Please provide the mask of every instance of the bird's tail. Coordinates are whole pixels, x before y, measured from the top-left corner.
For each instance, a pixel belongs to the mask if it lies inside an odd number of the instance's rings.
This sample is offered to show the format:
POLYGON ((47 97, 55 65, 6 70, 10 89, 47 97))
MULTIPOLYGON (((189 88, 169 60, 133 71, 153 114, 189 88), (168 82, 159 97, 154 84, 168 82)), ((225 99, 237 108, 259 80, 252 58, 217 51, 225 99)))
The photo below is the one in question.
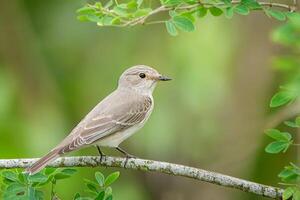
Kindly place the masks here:
POLYGON ((48 154, 41 158, 37 161, 30 167, 25 170, 25 173, 29 173, 27 174, 31 175, 38 173, 41 170, 48 164, 52 161, 59 157, 59 149, 55 149, 51 151, 48 154))

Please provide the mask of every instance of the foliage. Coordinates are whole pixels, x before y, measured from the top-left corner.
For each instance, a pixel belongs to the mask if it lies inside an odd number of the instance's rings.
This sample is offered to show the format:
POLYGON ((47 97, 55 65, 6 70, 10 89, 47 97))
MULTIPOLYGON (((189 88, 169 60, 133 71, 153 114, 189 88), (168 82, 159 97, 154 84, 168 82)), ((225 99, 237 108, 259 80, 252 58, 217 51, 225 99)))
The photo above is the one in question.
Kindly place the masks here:
MULTIPOLYGON (((51 187, 51 195, 50 199, 59 199, 55 189, 57 182, 60 180, 72 177, 72 175, 76 173, 76 170, 67 168, 63 169, 48 168, 36 174, 30 176, 30 175, 23 173, 19 170, 5 170, 1 172, 1 181, 3 182, 1 190, 2 190, 2 200, 37 200, 48 199, 45 194, 45 189, 50 183, 51 187)), ((78 192, 74 196, 74 200, 112 200, 113 198, 111 184, 117 180, 119 176, 119 172, 112 173, 106 177, 100 172, 95 172, 95 178, 97 182, 86 179, 85 180, 89 196, 81 196, 78 192)))
MULTIPOLYGON (((173 36, 177 36, 179 30, 190 32, 195 30, 195 23, 197 18, 204 17, 208 12, 213 16, 219 16, 225 13, 226 18, 232 18, 234 14, 247 15, 252 11, 257 10, 262 10, 268 16, 283 22, 290 13, 282 10, 275 10, 272 3, 260 2, 253 0, 243 0, 239 1, 223 0, 208 1, 186 0, 162 0, 153 6, 152 3, 141 0, 131 0, 121 3, 116 0, 110 0, 103 5, 100 1, 93 4, 88 4, 77 10, 78 18, 81 21, 87 21, 96 23, 99 26, 119 26, 117 27, 133 26, 139 24, 151 24, 164 23, 169 34, 173 36), (159 15, 158 19, 148 20, 149 17, 160 13, 167 13, 167 18, 165 15, 161 16, 159 15)), ((280 4, 278 7, 289 8, 289 6, 280 4)))
MULTIPOLYGON (((275 58, 273 62, 275 69, 282 73, 286 78, 284 85, 280 87, 280 91, 273 96, 270 103, 270 107, 277 107, 285 105, 291 102, 296 101, 300 94, 300 56, 300 39, 299 35, 300 31, 300 14, 298 13, 288 14, 289 21, 274 31, 273 36, 274 41, 289 48, 287 55, 279 56, 275 58)), ((288 186, 283 193, 283 200, 291 199, 294 200, 300 200, 300 167, 291 162, 289 165, 284 167, 284 168, 278 175, 282 182, 282 184, 288 186)), ((282 152, 284 153, 292 146, 299 146, 294 141, 292 134, 288 132, 282 132, 276 129, 269 129, 265 133, 275 141, 267 145, 265 149, 266 152, 274 154, 282 152)), ((285 121, 284 124, 291 128, 300 128, 300 117, 296 117, 294 121, 285 121)))
POLYGON ((287 132, 280 132, 279 130, 275 129, 270 129, 266 131, 266 134, 270 137, 274 139, 275 141, 271 143, 267 146, 265 150, 269 153, 273 153, 286 152, 290 145, 294 143, 293 142, 291 134, 287 132))
POLYGON ((112 200, 113 198, 111 184, 115 182, 118 178, 120 174, 121 173, 117 172, 112 173, 105 178, 103 174, 100 172, 96 172, 95 175, 96 182, 86 179, 85 180, 87 188, 88 188, 87 191, 92 194, 93 198, 80 196, 80 194, 78 193, 74 196, 74 200, 81 200, 86 199, 86 200, 90 199, 99 200, 112 200))
POLYGON ((283 25, 276 30, 274 32, 272 36, 274 42, 281 44, 289 48, 285 55, 282 55, 275 58, 273 62, 276 69, 283 74, 283 76, 287 79, 283 86, 280 87, 280 91, 275 94, 272 98, 270 104, 271 107, 278 107, 289 103, 295 101, 300 94, 300 42, 299 34, 300 34, 300 13, 290 13, 288 16, 289 19, 286 24, 283 25))

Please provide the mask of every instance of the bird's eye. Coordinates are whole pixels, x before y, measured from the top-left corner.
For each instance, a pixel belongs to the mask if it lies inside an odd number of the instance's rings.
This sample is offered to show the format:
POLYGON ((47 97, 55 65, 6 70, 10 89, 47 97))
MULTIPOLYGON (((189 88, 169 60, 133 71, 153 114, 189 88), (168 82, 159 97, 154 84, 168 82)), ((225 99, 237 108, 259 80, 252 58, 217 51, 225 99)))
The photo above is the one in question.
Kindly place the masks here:
POLYGON ((139 76, 141 78, 145 78, 146 77, 145 73, 140 73, 139 76))

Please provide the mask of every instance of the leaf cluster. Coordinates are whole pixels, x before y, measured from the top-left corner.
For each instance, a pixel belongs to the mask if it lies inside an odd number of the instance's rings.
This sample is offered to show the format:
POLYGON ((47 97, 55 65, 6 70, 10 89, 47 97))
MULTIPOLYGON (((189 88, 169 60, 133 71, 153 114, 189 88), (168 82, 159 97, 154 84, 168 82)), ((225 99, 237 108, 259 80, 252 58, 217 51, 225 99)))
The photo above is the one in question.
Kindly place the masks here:
MULTIPOLYGON (((51 185, 51 195, 50 199, 58 199, 58 195, 55 190, 55 187, 58 181, 72 177, 76 173, 76 169, 66 168, 62 168, 58 169, 54 168, 47 168, 42 171, 34 175, 30 175, 23 173, 19 170, 4 170, 0 173, 2 200, 38 200, 49 199, 46 195, 47 194, 45 191, 47 186, 51 185)), ((73 200, 113 200, 111 185, 118 179, 120 173, 116 172, 112 173, 106 177, 100 172, 96 172, 95 175, 96 182, 86 179, 85 180, 87 188, 87 192, 91 195, 87 196, 82 196, 78 193, 75 194, 73 200)))
POLYGON ((44 195, 43 191, 40 190, 41 188, 49 183, 55 184, 57 180, 68 178, 72 176, 77 170, 71 169, 59 169, 47 168, 42 172, 29 176, 29 175, 16 170, 5 170, 1 172, 2 182, 3 182, 2 186, 3 194, 2 196, 3 200, 14 200, 12 199, 21 200, 29 199, 32 200, 39 200, 43 199, 44 195))
MULTIPOLYGON (((273 96, 270 102, 270 107, 273 108, 282 106, 297 100, 300 95, 300 45, 300 13, 286 13, 286 16, 289 20, 274 31, 272 35, 273 41, 286 47, 288 47, 285 54, 278 56, 273 59, 273 67, 280 72, 285 78, 283 86, 281 86, 279 91, 273 96)), ((300 200, 300 168, 291 162, 290 165, 284 167, 284 168, 278 175, 282 182, 281 184, 289 186, 284 191, 282 198, 284 200, 300 200)), ((271 129, 266 131, 266 134, 274 140, 274 141, 267 145, 265 149, 266 152, 274 154, 282 152, 285 153, 291 145, 298 145, 300 144, 295 144, 291 134, 287 132, 282 132, 276 129, 271 129)), ((300 128, 300 117, 296 117, 294 121, 285 121, 284 124, 291 128, 300 128)), ((268 13, 272 17, 275 13, 268 13)), ((285 17, 278 15, 279 19, 285 17)))
POLYGON ((270 107, 277 107, 285 105, 296 100, 300 95, 300 67, 300 36, 299 38, 300 30, 300 13, 290 13, 287 15, 289 20, 284 24, 275 30, 272 35, 273 42, 284 45, 287 48, 284 54, 276 57, 273 60, 273 64, 274 68, 280 72, 284 78, 284 82, 283 86, 281 86, 279 91, 273 96, 270 103, 270 107))
POLYGON ((234 14, 243 15, 247 15, 252 11, 257 10, 261 10, 268 16, 277 20, 284 21, 289 14, 288 12, 277 10, 269 6, 261 5, 257 0, 243 0, 239 1, 223 0, 206 1, 190 0, 161 0, 159 5, 151 6, 151 4, 142 0, 132 0, 120 3, 116 0, 114 1, 110 0, 103 5, 100 1, 93 4, 88 4, 77 10, 78 18, 81 21, 87 21, 97 23, 98 26, 120 26, 118 27, 133 26, 139 24, 151 24, 164 23, 169 34, 175 37, 178 33, 178 30, 190 32, 195 30, 196 19, 204 17, 209 13, 213 16, 219 16, 224 13, 227 18, 232 18, 234 14), (149 17, 153 15, 157 15, 162 12, 167 13, 161 16, 157 19, 152 20, 148 20, 149 17))
POLYGON ((273 143, 268 144, 266 148, 265 147, 265 152, 274 154, 278 153, 283 152, 283 153, 287 151, 287 150, 293 142, 291 134, 287 132, 282 132, 276 129, 270 129, 266 131, 266 134, 270 137, 276 141, 271 142, 273 143))
POLYGON ((93 196, 91 197, 86 197, 82 196, 78 193, 75 194, 74 199, 75 200, 111 200, 113 199, 111 183, 112 185, 119 177, 120 173, 118 172, 114 172, 110 174, 106 177, 100 172, 96 172, 95 175, 95 180, 97 181, 93 181, 86 179, 85 180, 85 184, 87 188, 87 190, 85 190, 93 196))
MULTIPOLYGON (((284 167, 284 168, 278 175, 278 176, 281 180, 283 185, 287 185, 290 187, 287 187, 284 191, 282 199, 285 200, 291 199, 292 200, 300 200, 300 190, 299 186, 300 176, 300 168, 296 165, 292 163, 290 163, 290 165, 284 167)), ((276 140, 272 142, 266 146, 265 150, 267 153, 276 154, 281 152, 285 153, 292 144, 293 146, 293 139, 291 134, 287 132, 282 132, 277 129, 270 129, 265 132, 271 139, 276 140)), ((294 122, 288 121, 290 122, 285 122, 286 125, 293 128, 298 128, 300 124, 300 118, 298 117, 297 117, 294 122)))
POLYGON ((284 183, 289 183, 290 186, 285 189, 282 199, 285 200, 291 199, 292 200, 300 200, 300 191, 299 187, 300 173, 300 168, 294 164, 292 163, 289 164, 291 165, 286 166, 278 175, 284 183))

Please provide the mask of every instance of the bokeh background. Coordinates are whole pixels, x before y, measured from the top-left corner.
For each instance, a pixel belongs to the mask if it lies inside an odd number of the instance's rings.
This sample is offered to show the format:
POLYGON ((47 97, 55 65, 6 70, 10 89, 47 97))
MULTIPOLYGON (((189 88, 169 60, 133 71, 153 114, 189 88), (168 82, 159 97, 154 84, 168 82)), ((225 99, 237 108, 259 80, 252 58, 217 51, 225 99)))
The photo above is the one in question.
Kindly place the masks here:
MULTIPOLYGON (((197 31, 190 33, 181 33, 176 37, 170 37, 163 26, 158 25, 127 28, 99 28, 95 24, 78 22, 75 10, 84 5, 85 1, 63 1, 11 0, 1 2, 0 11, 0 158, 13 158, 40 157, 61 141, 89 110, 108 94, 115 89, 119 75, 128 67, 138 64, 146 64, 173 78, 173 81, 159 84, 154 94, 156 107, 149 121, 141 131, 121 145, 131 153, 142 158, 173 162, 210 170, 266 184, 276 185, 279 181, 277 174, 288 161, 288 157, 266 154, 263 149, 270 140, 262 133, 272 119, 272 111, 268 108, 269 100, 278 87, 279 80, 271 66, 271 59, 282 47, 273 44, 270 39, 271 30, 280 24, 258 12, 246 17, 242 16, 229 20, 224 17, 214 17, 208 16, 197 21, 197 31)), ((225 200, 242 199, 264 199, 243 192, 179 177, 171 177, 166 175, 125 170, 121 170, 121 177, 113 187, 115 199, 146 200, 221 199, 225 200)), ((74 177, 58 182, 58 195, 63 199, 70 199, 75 192, 84 193, 84 178, 92 178, 96 169, 106 174, 119 169, 92 168, 82 168, 74 177)), ((70 155, 97 155, 96 148, 89 148, 70 155)), ((120 155, 109 149, 105 149, 106 154, 120 155)))

